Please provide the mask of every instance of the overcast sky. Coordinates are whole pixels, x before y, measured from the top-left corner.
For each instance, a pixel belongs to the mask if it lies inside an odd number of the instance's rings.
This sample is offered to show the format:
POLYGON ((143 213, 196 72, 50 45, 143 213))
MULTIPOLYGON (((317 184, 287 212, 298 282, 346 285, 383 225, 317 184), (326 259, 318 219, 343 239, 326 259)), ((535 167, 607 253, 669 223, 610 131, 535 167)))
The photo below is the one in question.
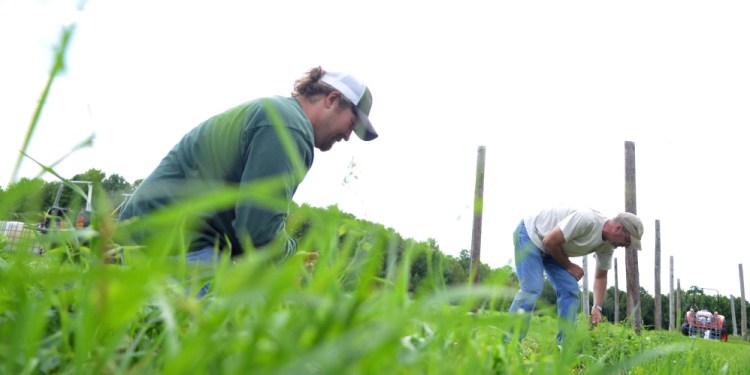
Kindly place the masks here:
MULTIPOLYGON (((639 260, 642 287, 654 293, 654 220, 660 220, 662 248, 662 294, 669 291, 669 256, 674 256, 676 276, 684 289, 694 285, 739 296, 738 263, 745 265, 746 279, 750 278, 750 245, 744 240, 750 209, 748 167, 750 154, 744 134, 750 121, 750 22, 750 5, 743 1, 574 1, 289 1, 89 1, 81 12, 75 12, 77 1, 0 0, 0 185, 7 186, 27 128, 45 82, 62 25, 74 19, 77 25, 67 57, 67 72, 56 81, 29 149, 30 156, 51 164, 93 133, 94 146, 76 153, 56 168, 66 178, 94 167, 132 181, 145 177, 184 133, 207 118, 237 104, 261 96, 290 94, 294 80, 313 67, 350 71, 369 84, 375 100, 370 117, 381 137, 368 144, 355 138, 315 157, 315 163, 294 200, 321 207, 334 204, 360 218, 379 223, 415 240, 436 239, 444 253, 454 255, 471 246, 472 212, 478 146, 486 146, 485 206, 483 218, 482 261, 495 268, 513 263, 512 232, 521 218, 540 206, 567 204, 591 207, 612 216, 624 209, 624 142, 636 143, 637 211, 646 228, 639 260)), ((617 249, 620 289, 625 289, 625 250, 617 249)), ((25 159, 20 177, 34 177, 40 169, 25 159)))

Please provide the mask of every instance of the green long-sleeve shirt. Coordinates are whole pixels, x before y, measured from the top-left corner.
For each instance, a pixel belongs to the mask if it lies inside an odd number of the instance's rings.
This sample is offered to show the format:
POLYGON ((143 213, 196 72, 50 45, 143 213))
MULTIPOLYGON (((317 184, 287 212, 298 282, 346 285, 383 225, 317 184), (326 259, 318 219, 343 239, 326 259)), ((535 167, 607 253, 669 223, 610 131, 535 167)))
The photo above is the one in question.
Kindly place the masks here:
POLYGON ((233 208, 217 212, 208 212, 190 237, 190 250, 196 250, 217 244, 225 249, 231 246, 232 256, 244 253, 241 244, 244 240, 251 239, 254 247, 261 247, 279 236, 286 241, 285 255, 289 255, 296 250, 296 242, 286 234, 284 226, 289 204, 302 178, 293 176, 293 164, 284 149, 264 103, 271 104, 280 117, 307 172, 312 165, 314 153, 314 141, 312 125, 295 98, 287 97, 272 97, 250 101, 211 118, 200 124, 184 136, 136 190, 120 216, 120 221, 149 213, 218 185, 224 185, 242 188, 265 178, 281 178, 283 187, 276 192, 287 204, 283 209, 268 209, 255 204, 237 203, 233 208))

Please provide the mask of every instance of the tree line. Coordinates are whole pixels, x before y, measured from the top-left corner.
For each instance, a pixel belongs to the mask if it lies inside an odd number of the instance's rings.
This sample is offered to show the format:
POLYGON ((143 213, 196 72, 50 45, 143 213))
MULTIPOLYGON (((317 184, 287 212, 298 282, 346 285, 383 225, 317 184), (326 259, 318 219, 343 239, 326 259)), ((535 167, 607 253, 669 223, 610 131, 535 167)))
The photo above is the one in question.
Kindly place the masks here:
MULTIPOLYGON (((5 188, 0 187, 0 220, 7 221, 20 221, 28 223, 37 223, 43 220, 44 214, 53 204, 61 185, 61 181, 46 181, 40 178, 23 178, 5 188)), ((73 175, 69 180, 74 181, 87 181, 93 183, 96 199, 94 200, 111 208, 117 207, 124 198, 124 194, 130 193, 141 183, 142 178, 131 183, 119 174, 112 174, 108 176, 105 172, 97 169, 90 169, 85 172, 73 175)), ((59 203, 61 207, 80 207, 82 203, 80 198, 75 195, 71 189, 63 189, 59 203)))

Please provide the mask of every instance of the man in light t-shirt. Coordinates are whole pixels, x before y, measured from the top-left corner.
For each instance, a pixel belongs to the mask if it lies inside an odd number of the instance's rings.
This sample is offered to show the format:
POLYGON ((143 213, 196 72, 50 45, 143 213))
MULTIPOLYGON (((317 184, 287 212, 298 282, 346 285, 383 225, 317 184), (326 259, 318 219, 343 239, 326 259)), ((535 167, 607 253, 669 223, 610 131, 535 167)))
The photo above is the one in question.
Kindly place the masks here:
POLYGON ((594 253, 597 261, 593 288, 594 300, 591 317, 591 324, 601 323, 601 307, 607 286, 607 272, 611 268, 613 249, 620 246, 641 250, 640 240, 643 233, 643 225, 638 217, 626 211, 612 218, 608 218, 591 209, 577 209, 566 207, 557 207, 542 210, 522 220, 514 233, 516 271, 520 287, 509 310, 530 313, 519 333, 519 339, 523 339, 528 331, 530 315, 542 291, 545 272, 557 295, 558 314, 560 321, 560 331, 557 336, 558 346, 562 343, 564 325, 575 323, 579 297, 578 281, 583 277, 584 271, 581 267, 571 262, 569 258, 581 256, 594 253))

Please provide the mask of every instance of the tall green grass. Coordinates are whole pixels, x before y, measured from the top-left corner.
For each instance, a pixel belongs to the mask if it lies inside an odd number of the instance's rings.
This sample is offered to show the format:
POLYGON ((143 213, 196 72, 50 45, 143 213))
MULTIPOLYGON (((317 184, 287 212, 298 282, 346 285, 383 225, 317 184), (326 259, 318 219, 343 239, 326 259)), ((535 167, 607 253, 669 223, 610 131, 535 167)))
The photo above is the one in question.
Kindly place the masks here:
MULTIPOLYGON (((0 251, 0 374, 419 374, 539 374, 602 373, 665 374, 750 373, 750 350, 745 342, 720 343, 686 339, 678 334, 659 332, 636 335, 627 326, 604 324, 590 330, 583 317, 561 351, 555 344, 557 324, 553 311, 534 318, 527 339, 505 343, 503 338, 521 323, 520 317, 493 310, 498 301, 510 299, 515 291, 504 288, 505 280, 486 280, 479 286, 446 287, 439 261, 429 263, 428 287, 412 290, 408 271, 420 253, 438 251, 421 242, 409 241, 407 248, 400 249, 390 230, 334 212, 301 207, 289 219, 290 232, 306 226, 298 246, 322 254, 314 270, 308 270, 299 256, 280 263, 270 251, 254 251, 234 260, 224 258, 212 266, 193 266, 171 256, 186 251, 185 230, 204 210, 225 207, 238 199, 256 202, 269 200, 274 182, 266 180, 243 191, 218 188, 185 203, 131 223, 116 223, 100 203, 91 235, 85 242, 69 234, 42 239, 48 251, 41 257, 26 251, 0 251), (143 246, 123 246, 120 239, 138 228, 149 228, 153 234, 143 246), (195 292, 208 282, 211 286, 206 297, 197 299, 195 292)), ((69 36, 64 35, 59 53, 63 53, 69 36)))

